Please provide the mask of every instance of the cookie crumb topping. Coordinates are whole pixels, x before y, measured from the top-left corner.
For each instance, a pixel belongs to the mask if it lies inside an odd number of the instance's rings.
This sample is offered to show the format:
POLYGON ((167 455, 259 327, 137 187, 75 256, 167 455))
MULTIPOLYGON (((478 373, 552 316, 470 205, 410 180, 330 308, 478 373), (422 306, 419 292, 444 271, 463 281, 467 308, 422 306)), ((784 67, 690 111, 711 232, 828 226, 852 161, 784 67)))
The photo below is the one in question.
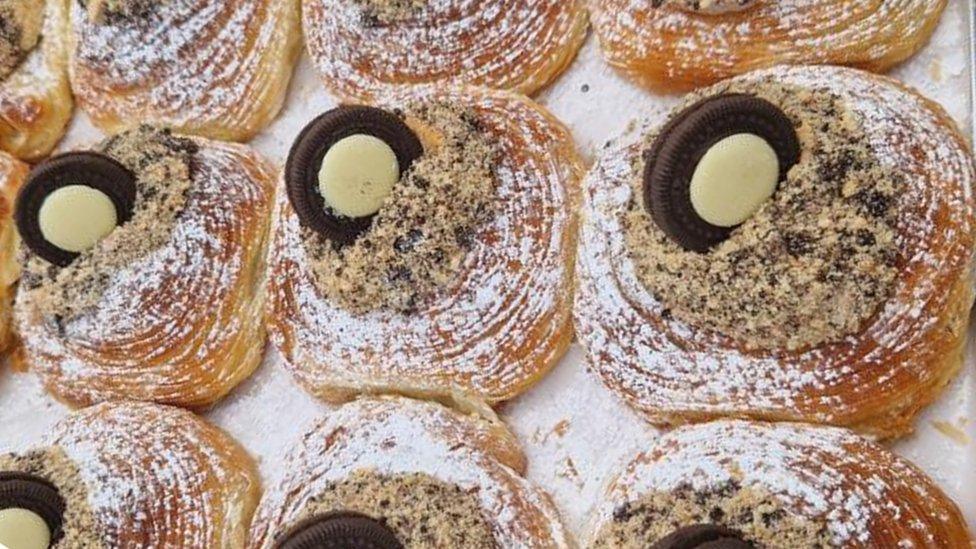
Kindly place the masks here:
POLYGON ((44 16, 44 10, 33 0, 0 0, 0 80, 5 79, 22 63, 27 56, 39 43, 44 16))
POLYGON ((417 133, 424 137, 426 153, 416 160, 396 185, 364 233, 349 245, 339 245, 303 226, 303 237, 319 289, 332 301, 355 315, 385 308, 406 314, 415 311, 451 282, 477 238, 481 227, 493 217, 495 196, 493 168, 495 152, 472 114, 449 105, 432 104, 411 106, 404 116, 423 128, 417 133))
POLYGON ((130 221, 118 227, 94 247, 82 253, 66 267, 55 266, 27 249, 21 250, 21 263, 24 267, 20 289, 29 293, 29 298, 43 314, 60 322, 65 322, 96 306, 115 273, 131 266, 167 242, 177 219, 186 201, 192 178, 191 164, 198 147, 192 140, 174 135, 168 130, 143 126, 108 139, 98 148, 101 152, 115 159, 135 174, 137 190, 134 212, 130 221))
POLYGON ((429 0, 356 0, 362 5, 362 21, 365 26, 379 26, 391 24, 414 16, 428 4, 429 0))
POLYGON ((755 3, 755 0, 654 0, 653 7, 659 7, 663 5, 672 5, 688 11, 697 12, 708 14, 725 13, 745 9, 755 3))
POLYGON ((337 512, 356 512, 380 521, 393 531, 406 549, 426 547, 462 547, 474 549, 494 549, 498 546, 491 531, 490 523, 484 517, 476 494, 419 473, 384 476, 368 470, 358 470, 343 481, 331 484, 320 494, 311 499, 296 523, 313 516, 337 512))
POLYGON ((640 201, 643 160, 635 158, 632 200, 623 218, 626 240, 639 279, 665 307, 663 315, 729 337, 749 349, 801 349, 835 341, 858 331, 877 311, 891 291, 897 272, 899 249, 896 232, 899 190, 903 185, 897 172, 879 163, 857 121, 838 97, 825 91, 800 89, 768 81, 757 84, 722 84, 688 98, 686 106, 708 95, 732 92, 754 94, 780 107, 794 121, 801 144, 801 161, 791 169, 776 194, 723 242, 702 254, 681 249, 658 228, 640 201))

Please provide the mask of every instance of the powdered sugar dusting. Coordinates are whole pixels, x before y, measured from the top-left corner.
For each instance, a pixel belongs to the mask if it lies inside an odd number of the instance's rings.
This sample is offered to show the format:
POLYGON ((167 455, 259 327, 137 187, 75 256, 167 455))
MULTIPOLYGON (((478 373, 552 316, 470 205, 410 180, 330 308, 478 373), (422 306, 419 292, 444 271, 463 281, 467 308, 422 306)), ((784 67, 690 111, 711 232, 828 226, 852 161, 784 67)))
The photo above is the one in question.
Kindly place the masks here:
POLYGON ((686 484, 696 491, 719 489, 733 481, 745 487, 758 487, 780 499, 789 511, 825 524, 836 547, 891 547, 897 542, 927 547, 959 547, 962 540, 953 531, 964 527, 959 511, 932 482, 907 462, 844 429, 791 424, 775 424, 723 421, 697 426, 680 428, 662 437, 653 449, 637 455, 608 487, 589 533, 593 535, 612 517, 615 509, 653 491, 669 491, 686 484))
POLYGON ((437 404, 398 398, 359 400, 344 406, 314 427, 289 454, 277 482, 265 493, 252 530, 252 543, 257 547, 270 547, 274 536, 295 523, 310 500, 332 483, 348 478, 354 471, 367 470, 383 475, 422 473, 476 495, 500 547, 570 547, 567 535, 547 495, 532 486, 492 453, 492 448, 509 444, 490 431, 501 428, 474 416, 466 417, 437 404))
POLYGON ((422 6, 400 19, 391 22, 371 21, 361 0, 303 0, 303 17, 308 49, 327 86, 343 97, 363 99, 374 96, 394 85, 434 83, 482 85, 498 89, 512 89, 529 93, 543 86, 569 63, 585 38, 587 18, 583 0, 423 0, 422 6))
POLYGON ((569 278, 575 226, 576 184, 580 168, 565 128, 526 100, 513 95, 470 88, 465 90, 417 91, 388 100, 388 105, 404 104, 411 100, 442 101, 469 106, 499 151, 496 178, 497 213, 468 254, 454 282, 435 300, 417 313, 405 315, 384 309, 356 316, 327 301, 315 286, 297 218, 282 192, 278 194, 270 257, 269 293, 271 338, 300 382, 317 395, 337 390, 361 391, 384 386, 442 392, 456 388, 495 401, 514 396, 548 368, 565 351, 571 294, 569 278))
POLYGON ((201 148, 192 161, 193 181, 189 197, 167 243, 129 267, 114 274, 96 309, 67 322, 63 328, 23 300, 18 301, 16 313, 29 366, 44 376, 47 386, 61 397, 80 404, 121 398, 200 406, 220 398, 256 367, 263 352, 262 299, 256 273, 262 268, 273 181, 272 169, 245 147, 198 140, 201 148))
MULTIPOLYGON (((801 353, 749 354, 673 320, 662 320, 662 307, 638 280, 625 245, 620 217, 631 197, 630 178, 635 177, 631 161, 641 153, 640 135, 632 136, 608 151, 584 182, 584 220, 578 257, 578 288, 575 312, 579 337, 589 351, 590 361, 609 386, 656 422, 673 413, 700 415, 731 413, 854 424, 865 421, 865 409, 878 416, 897 415, 901 406, 920 405, 921 389, 940 385, 954 366, 942 363, 961 346, 962 326, 947 323, 954 307, 967 307, 974 224, 971 191, 973 172, 972 159, 958 136, 944 127, 944 114, 914 94, 846 68, 778 68, 741 77, 740 82, 758 82, 765 77, 799 87, 822 89, 841 96, 859 119, 880 162, 906 176, 908 187, 902 196, 898 242, 909 259, 888 303, 862 334, 801 353)), ((894 417, 879 429, 903 430, 905 418, 894 417)))
POLYGON ((62 448, 79 469, 82 479, 88 488, 88 501, 107 547, 201 547, 226 548, 243 546, 246 533, 242 521, 246 523, 257 497, 258 484, 252 462, 227 436, 185 411, 146 404, 101 404, 71 415, 54 428, 47 442, 62 448))

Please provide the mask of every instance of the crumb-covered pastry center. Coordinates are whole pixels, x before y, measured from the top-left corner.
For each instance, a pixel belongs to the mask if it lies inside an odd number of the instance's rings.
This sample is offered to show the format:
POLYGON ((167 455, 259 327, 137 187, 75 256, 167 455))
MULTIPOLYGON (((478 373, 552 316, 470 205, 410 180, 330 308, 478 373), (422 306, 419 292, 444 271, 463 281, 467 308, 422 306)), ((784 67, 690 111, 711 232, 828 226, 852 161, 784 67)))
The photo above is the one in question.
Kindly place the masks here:
POLYGON ((364 25, 369 26, 384 25, 411 18, 429 4, 430 0, 353 0, 360 4, 362 11, 362 18, 364 25))
MULTIPOLYGON (((859 330, 878 310, 891 291, 897 272, 898 250, 896 229, 900 176, 879 162, 854 116, 837 96, 815 90, 800 89, 768 81, 717 86, 687 100, 689 106, 709 94, 740 93, 755 95, 779 107, 794 123, 802 154, 773 195, 723 241, 703 252, 681 248, 658 227, 641 202, 643 160, 634 162, 633 199, 622 217, 626 241, 639 280, 664 305, 663 318, 673 317, 692 326, 724 335, 751 349, 799 349, 836 341, 859 330)), ((657 137, 650 134, 646 146, 657 137)))
MULTIPOLYGON (((75 547, 98 548, 105 547, 104 541, 99 533, 99 528, 88 501, 88 489, 81 477, 77 467, 59 448, 51 447, 18 454, 0 455, 0 475, 12 473, 21 473, 42 479, 52 485, 64 503, 64 510, 61 523, 61 536, 55 547, 75 547)), ((43 520, 38 522, 36 513, 25 513, 14 510, 6 515, 0 530, 10 539, 36 541, 37 537, 51 534, 43 520)))
POLYGON ((725 13, 742 10, 751 6, 755 3, 755 0, 655 0, 655 6, 666 5, 674 6, 688 11, 707 14, 716 14, 725 13))
POLYGON ((37 4, 37 0, 0 0, 0 80, 4 79, 12 73, 17 67, 39 43, 45 11, 37 4))
POLYGON ((733 481, 720 488, 705 491, 697 490, 686 484, 667 492, 653 492, 633 501, 622 504, 615 509, 612 517, 599 531, 591 544, 591 548, 643 549, 683 527, 700 524, 717 524, 738 532, 743 538, 759 547, 798 547, 823 548, 832 546, 829 530, 821 521, 799 515, 779 500, 758 487, 745 487, 733 481))
POLYGON ((383 475, 371 471, 361 470, 354 473, 347 479, 330 485, 322 492, 311 499, 294 524, 311 517, 341 512, 355 512, 379 521, 392 531, 405 548, 450 547, 463 547, 473 549, 492 549, 498 546, 492 534, 490 524, 484 516, 476 494, 464 490, 457 486, 444 483, 423 474, 383 475))
MULTIPOLYGON (((168 241, 178 216, 185 204, 191 183, 191 162, 197 146, 190 140, 172 135, 169 131, 144 126, 108 139, 99 147, 100 151, 129 169, 136 176, 136 195, 131 220, 117 227, 100 227, 106 216, 81 224, 89 234, 67 234, 69 227, 48 219, 50 235, 59 234, 67 245, 77 244, 80 255, 65 267, 56 266, 26 248, 22 253, 22 290, 28 293, 30 301, 46 316, 58 321, 67 321, 95 307, 116 274, 132 266, 168 241), (75 241, 83 236, 88 240, 99 237, 96 245, 86 248, 87 242, 75 241), (101 239, 101 229, 112 229, 101 239)), ((75 215, 79 216, 99 211, 114 212, 114 208, 83 190, 83 195, 91 199, 93 209, 79 209, 77 201, 66 203, 75 215)), ((39 218, 43 232, 45 224, 43 207, 39 218)), ((63 202, 55 201, 55 208, 63 202)))
POLYGON ((494 151, 488 139, 478 128, 472 114, 449 105, 435 104, 410 108, 406 119, 416 121, 425 151, 383 197, 382 203, 365 232, 347 245, 338 245, 311 229, 303 228, 304 239, 318 287, 330 301, 351 312, 359 314, 382 309, 408 313, 417 310, 454 280, 468 251, 472 248, 480 228, 493 217, 495 188, 493 173, 494 151))

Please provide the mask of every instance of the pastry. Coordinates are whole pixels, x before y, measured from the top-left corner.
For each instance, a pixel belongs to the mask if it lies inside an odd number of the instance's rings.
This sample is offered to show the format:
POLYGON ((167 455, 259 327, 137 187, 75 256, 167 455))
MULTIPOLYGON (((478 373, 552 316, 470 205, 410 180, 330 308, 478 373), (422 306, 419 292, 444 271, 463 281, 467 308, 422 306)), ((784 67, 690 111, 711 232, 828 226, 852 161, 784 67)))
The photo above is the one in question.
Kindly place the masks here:
POLYGON ((144 400, 197 408, 216 402, 258 367, 264 348, 262 280, 274 181, 273 169, 247 147, 176 135, 147 125, 107 139, 97 149, 55 156, 35 168, 18 196, 15 218, 25 246, 21 260, 23 274, 15 312, 24 345, 21 360, 42 376, 48 391, 74 406, 119 399, 144 400))
POLYGON ((0 0, 0 148, 23 160, 34 161, 45 157, 60 140, 71 117, 73 104, 68 78, 67 2, 63 0, 0 0))
POLYGON ((845 65, 875 72, 883 72, 910 57, 929 41, 947 4, 946 0, 906 0, 902 2, 839 0, 593 0, 593 22, 605 57, 612 66, 640 84, 658 91, 681 91, 711 84, 735 75, 780 64, 820 64, 845 65))
POLYGON ((76 412, 57 424, 43 446, 21 453, 0 455, 0 543, 15 549, 46 549, 162 547, 188 549, 245 547, 248 526, 259 498, 259 481, 255 464, 242 448, 226 434, 186 411, 145 403, 105 403, 76 412))
POLYGON ((475 2, 464 0, 302 0, 304 30, 309 54, 328 88, 338 96, 347 100, 368 102, 394 86, 424 84, 470 84, 531 94, 556 78, 572 61, 585 39, 588 25, 584 0, 486 0, 475 2))
POLYGON ((913 547, 971 547, 974 541, 958 508, 927 476, 907 461, 845 429, 798 424, 770 424, 739 421, 722 421, 703 425, 683 427, 662 437, 651 449, 636 456, 609 485, 594 512, 587 536, 587 547, 629 549, 723 548, 728 549, 853 547, 876 548, 913 547))
POLYGON ((269 334, 292 372, 310 392, 331 401, 342 401, 364 392, 477 396, 493 403, 511 398, 538 380, 564 353, 570 342, 571 276, 575 242, 577 186, 582 167, 567 129, 539 107, 518 95, 483 89, 417 88, 386 99, 387 108, 344 106, 312 121, 295 141, 281 182, 269 256, 269 334))
POLYGON ((16 346, 16 337, 13 325, 13 304, 15 291, 20 274, 20 269, 17 259, 19 240, 13 219, 13 212, 16 196, 29 170, 29 166, 0 151, 0 355, 16 346))
POLYGON ((971 280, 974 237, 973 160, 968 146, 940 107, 890 79, 851 69, 822 67, 764 69, 689 95, 659 129, 644 128, 640 135, 611 147, 586 178, 577 274, 576 329, 592 364, 607 385, 654 423, 680 423, 726 415, 844 425, 878 436, 897 436, 910 430, 917 411, 935 399, 960 366, 972 296, 971 280))
POLYGON ((230 141, 247 141, 272 121, 283 104, 291 74, 300 49, 299 0, 70 0, 72 47, 70 66, 72 88, 79 104, 102 130, 113 133, 144 123, 162 124, 183 133, 230 141))
POLYGON ((363 538, 377 548, 453 547, 478 548, 513 547, 570 547, 570 541, 548 496, 521 477, 526 462, 513 436, 496 417, 463 413, 439 404, 398 397, 365 398, 345 405, 314 427, 287 456, 278 480, 263 495, 251 530, 250 547, 277 548, 349 547, 353 538, 363 538))

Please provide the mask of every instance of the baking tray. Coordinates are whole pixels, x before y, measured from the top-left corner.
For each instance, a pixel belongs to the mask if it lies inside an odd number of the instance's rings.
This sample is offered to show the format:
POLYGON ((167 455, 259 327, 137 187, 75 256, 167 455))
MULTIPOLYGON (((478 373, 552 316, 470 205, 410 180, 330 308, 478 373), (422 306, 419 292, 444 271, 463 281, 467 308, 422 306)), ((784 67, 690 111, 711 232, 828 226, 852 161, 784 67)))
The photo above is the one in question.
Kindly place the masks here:
MULTIPOLYGON (((598 501, 604 484, 627 457, 651 444, 660 432, 644 423, 602 386, 595 375, 586 370, 583 351, 575 345, 552 373, 528 393, 502 406, 499 410, 521 441, 529 459, 529 478, 549 491, 562 512, 567 526, 579 535, 591 507, 598 501)), ((331 410, 302 391, 282 367, 279 356, 271 350, 257 373, 205 415, 237 438, 258 461, 265 484, 277 480, 284 452, 314 421, 331 410)), ((569 71, 536 98, 572 129, 580 149, 589 162, 605 142, 627 130, 633 120, 661 116, 679 99, 675 96, 655 96, 627 83, 603 63, 592 35, 569 71)), ((962 508, 972 529, 976 530, 976 350, 971 331, 963 371, 938 402, 919 417, 917 433, 893 445, 894 450, 924 468, 962 508)), ((920 54, 892 73, 943 104, 962 128, 972 129, 970 12, 972 0, 952 0, 931 43, 920 54)), ((21 450, 33 444, 69 410, 46 395, 35 375, 13 372, 9 367, 0 369, 0 450, 21 450)), ((295 135, 313 116, 337 104, 326 93, 306 58, 300 61, 285 109, 277 121, 251 144, 280 166, 295 135)), ((89 146, 102 138, 83 115, 77 115, 61 149, 89 146)))

